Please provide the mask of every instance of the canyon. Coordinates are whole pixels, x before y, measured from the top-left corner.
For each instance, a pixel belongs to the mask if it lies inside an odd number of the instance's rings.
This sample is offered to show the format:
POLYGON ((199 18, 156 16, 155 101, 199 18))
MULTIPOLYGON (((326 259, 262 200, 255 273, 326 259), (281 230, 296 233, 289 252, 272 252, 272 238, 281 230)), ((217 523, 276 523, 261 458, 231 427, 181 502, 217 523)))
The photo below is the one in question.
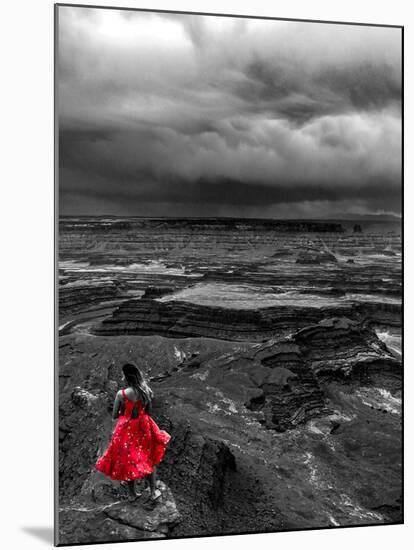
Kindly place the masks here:
POLYGON ((61 543, 74 543, 272 531, 336 526, 398 523, 402 521, 402 318, 401 238, 399 223, 361 223, 361 232, 354 232, 352 221, 294 221, 209 219, 81 218, 60 219, 59 236, 59 530, 61 543), (115 395, 121 384, 121 367, 124 361, 135 361, 145 372, 154 391, 154 419, 173 436, 159 471, 162 501, 150 510, 142 500, 127 502, 125 488, 94 471, 94 463, 108 441, 113 427, 110 413, 115 395))

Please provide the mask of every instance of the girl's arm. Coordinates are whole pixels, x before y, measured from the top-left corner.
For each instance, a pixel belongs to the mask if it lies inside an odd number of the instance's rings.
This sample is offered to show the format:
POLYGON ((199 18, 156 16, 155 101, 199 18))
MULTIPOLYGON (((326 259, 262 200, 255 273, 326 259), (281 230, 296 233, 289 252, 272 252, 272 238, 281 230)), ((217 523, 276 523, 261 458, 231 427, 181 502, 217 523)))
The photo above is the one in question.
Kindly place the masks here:
POLYGON ((112 419, 115 420, 117 419, 121 411, 122 405, 123 405, 123 401, 122 392, 118 391, 114 402, 112 415, 112 419))
POLYGON ((152 401, 148 402, 145 409, 148 414, 151 414, 152 412, 152 401))

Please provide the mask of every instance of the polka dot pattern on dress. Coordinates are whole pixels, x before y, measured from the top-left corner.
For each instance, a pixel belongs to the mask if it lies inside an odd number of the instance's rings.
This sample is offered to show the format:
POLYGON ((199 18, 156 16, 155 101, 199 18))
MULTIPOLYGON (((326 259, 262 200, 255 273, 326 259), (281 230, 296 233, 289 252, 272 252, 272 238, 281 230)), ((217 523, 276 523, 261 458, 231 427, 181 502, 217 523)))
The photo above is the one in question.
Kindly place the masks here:
POLYGON ((115 480, 127 481, 141 478, 149 475, 162 460, 171 437, 166 431, 161 430, 151 416, 147 414, 141 401, 135 402, 129 400, 122 389, 125 405, 123 413, 119 417, 107 449, 95 464, 96 469, 115 480), (134 419, 131 414, 135 406, 138 410, 138 416, 134 419))

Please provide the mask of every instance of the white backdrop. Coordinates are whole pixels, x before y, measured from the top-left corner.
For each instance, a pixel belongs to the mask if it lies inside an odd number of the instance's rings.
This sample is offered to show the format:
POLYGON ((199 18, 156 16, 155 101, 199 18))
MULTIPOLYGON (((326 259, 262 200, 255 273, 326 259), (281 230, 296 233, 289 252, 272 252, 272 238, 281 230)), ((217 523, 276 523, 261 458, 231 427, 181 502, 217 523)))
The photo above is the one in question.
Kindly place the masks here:
MULTIPOLYGON (((1 95, 1 227, 2 258, 1 281, 1 305, 6 304, 0 311, 1 335, 1 372, 3 426, 1 437, 1 521, 0 540, 3 548, 44 548, 52 545, 53 497, 53 144, 53 2, 49 0, 10 0, 2 3, 0 15, 1 95)), ((414 539, 413 518, 413 444, 411 435, 413 378, 411 364, 413 355, 410 340, 413 268, 410 240, 414 233, 413 216, 409 210, 413 193, 410 187, 412 172, 408 145, 412 138, 410 99, 414 94, 410 63, 413 41, 413 25, 408 1, 328 0, 290 0, 284 3, 268 2, 264 0, 116 0, 89 2, 83 4, 117 5, 135 7, 202 11, 284 17, 395 24, 404 24, 406 39, 406 177, 405 195, 406 345, 405 353, 406 375, 406 461, 406 525, 400 526, 342 529, 337 530, 168 541, 131 543, 128 548, 149 547, 153 550, 201 548, 233 549, 260 545, 265 550, 278 546, 313 550, 373 547, 377 550, 408 547, 409 538, 414 539)), ((109 548, 122 548, 115 544, 109 548)))

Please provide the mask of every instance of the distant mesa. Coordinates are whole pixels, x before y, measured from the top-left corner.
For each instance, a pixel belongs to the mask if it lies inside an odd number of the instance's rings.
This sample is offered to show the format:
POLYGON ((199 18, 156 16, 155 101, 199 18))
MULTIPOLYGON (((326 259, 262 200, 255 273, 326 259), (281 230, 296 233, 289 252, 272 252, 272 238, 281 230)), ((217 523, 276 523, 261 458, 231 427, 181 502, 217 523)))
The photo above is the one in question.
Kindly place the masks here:
POLYGON ((60 231, 80 232, 97 231, 120 230, 118 231, 133 230, 138 228, 151 229, 202 229, 237 230, 241 229, 270 230, 278 232, 308 232, 313 233, 344 232, 345 230, 340 222, 330 221, 308 220, 289 220, 242 218, 163 218, 153 218, 133 217, 125 219, 115 218, 110 220, 97 217, 89 217, 69 218, 61 217, 59 223, 60 231))
POLYGON ((317 265, 325 263, 337 263, 336 257, 332 254, 326 251, 320 251, 312 249, 313 250, 308 250, 300 252, 297 257, 296 262, 298 264, 302 264, 307 265, 309 264, 313 265, 317 265))

